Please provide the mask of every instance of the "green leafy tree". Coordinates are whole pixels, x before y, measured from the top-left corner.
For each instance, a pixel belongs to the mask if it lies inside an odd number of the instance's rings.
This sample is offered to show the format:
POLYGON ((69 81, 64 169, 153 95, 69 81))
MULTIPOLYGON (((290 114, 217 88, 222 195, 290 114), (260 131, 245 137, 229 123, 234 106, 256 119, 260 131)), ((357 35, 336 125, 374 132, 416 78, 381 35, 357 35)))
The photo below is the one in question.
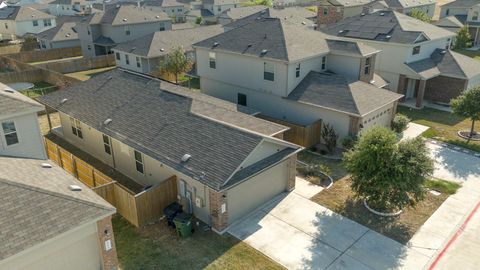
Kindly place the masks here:
POLYGON ((272 7, 272 0, 252 0, 250 1, 244 2, 243 1, 242 6, 246 7, 247 6, 257 6, 262 5, 268 7, 272 7))
POLYGON ((480 120, 480 86, 476 87, 472 88, 465 91, 458 97, 451 100, 451 105, 453 113, 460 116, 470 118, 472 122, 469 137, 476 135, 475 128, 475 122, 480 120))
POLYGON ((165 71, 169 73, 174 74, 175 78, 175 81, 178 85, 178 75, 188 71, 192 67, 192 62, 185 54, 183 47, 179 46, 174 46, 171 52, 166 55, 162 66, 165 71))
POLYGON ((430 23, 431 19, 429 15, 424 11, 420 9, 413 9, 408 15, 412 17, 427 23, 430 23))
POLYGON ((404 131, 407 127, 410 121, 410 119, 406 116, 402 114, 396 114, 392 122, 391 128, 392 126, 392 128, 395 132, 400 133, 404 131))
POLYGON ((472 39, 467 26, 465 26, 461 28, 457 34, 454 45, 454 49, 456 50, 458 49, 462 49, 470 47, 471 43, 471 39, 472 39))
POLYGON ((384 210, 401 209, 407 206, 413 206, 424 197, 424 184, 426 179, 433 171, 433 162, 428 153, 428 150, 421 138, 403 141, 397 144, 396 136, 394 132, 386 128, 380 127, 373 127, 362 134, 354 148, 344 155, 344 164, 351 175, 352 183, 351 187, 358 197, 362 197, 368 200, 370 205, 379 210, 384 210))

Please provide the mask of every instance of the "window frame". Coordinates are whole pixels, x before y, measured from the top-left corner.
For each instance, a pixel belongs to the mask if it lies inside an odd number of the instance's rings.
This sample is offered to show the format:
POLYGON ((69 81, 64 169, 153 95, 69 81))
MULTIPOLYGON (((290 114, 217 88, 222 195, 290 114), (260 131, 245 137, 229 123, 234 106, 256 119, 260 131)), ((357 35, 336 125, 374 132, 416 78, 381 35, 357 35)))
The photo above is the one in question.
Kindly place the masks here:
POLYGON ((120 60, 119 61, 121 60, 121 56, 119 52, 115 52, 115 56, 116 60, 120 60))
POLYGON ((17 128, 14 120, 5 120, 0 123, 2 133, 5 143, 6 147, 12 147, 16 145, 20 144, 20 140, 17 128), (7 131, 4 125, 7 123, 11 123, 13 126, 13 130, 11 130, 7 131), (13 134, 16 141, 13 143, 9 143, 7 136, 9 136, 13 134))
POLYGON ((275 67, 274 63, 268 62, 264 62, 263 69, 263 79, 267 81, 271 81, 274 82, 275 80, 275 67), (270 66, 271 68, 271 69, 269 68, 270 66))
POLYGON ((367 57, 368 58, 365 58, 364 74, 365 75, 369 75, 371 71, 371 57, 367 57))
POLYGON ((51 26, 52 26, 52 24, 51 19, 43 19, 43 23, 44 27, 51 26))
POLYGON ((125 26, 124 27, 124 32, 126 36, 130 36, 131 34, 131 33, 130 29, 128 25, 127 25, 125 26))
POLYGON ((209 67, 212 69, 216 69, 216 53, 214 52, 209 52, 209 67))
POLYGON ((141 62, 140 57, 136 56, 136 64, 137 68, 141 68, 141 62))
POLYGON ((295 77, 298 78, 300 77, 301 69, 301 63, 298 63, 296 67, 295 68, 295 77))
POLYGON ((110 137, 108 135, 102 134, 102 138, 104 146, 104 152, 109 155, 112 155, 112 153, 111 141, 110 137), (108 152, 107 150, 108 148, 108 152))
POLYGON ((415 46, 414 46, 412 50, 412 55, 416 55, 420 54, 421 50, 421 46, 419 45, 415 46))
POLYGON ((125 63, 128 65, 130 65, 129 55, 127 54, 125 54, 125 63))
POLYGON ((238 105, 247 106, 247 95, 242 93, 237 93, 237 103, 238 105))
POLYGON ((38 25, 38 20, 34 20, 32 21, 33 27, 37 27, 39 24, 38 25))
POLYGON ((83 139, 83 133, 81 125, 81 123, 79 120, 72 117, 70 117, 70 121, 72 134, 81 139, 83 139))
POLYGON ((326 66, 327 58, 326 56, 323 56, 321 60, 321 68, 322 72, 324 70, 326 70, 326 66))
POLYGON ((135 167, 137 172, 143 174, 145 174, 145 170, 144 163, 143 154, 134 149, 134 153, 135 167), (141 167, 138 166, 141 165, 141 167), (138 169, 141 168, 141 170, 138 169), (137 158, 138 157, 140 158, 137 158))

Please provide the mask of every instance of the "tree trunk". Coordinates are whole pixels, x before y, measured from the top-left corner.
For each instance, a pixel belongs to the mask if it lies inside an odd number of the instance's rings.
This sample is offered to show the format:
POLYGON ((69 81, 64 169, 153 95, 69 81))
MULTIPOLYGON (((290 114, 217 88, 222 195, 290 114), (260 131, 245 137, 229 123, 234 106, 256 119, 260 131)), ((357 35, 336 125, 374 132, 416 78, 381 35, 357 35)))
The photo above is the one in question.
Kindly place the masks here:
POLYGON ((177 85, 178 83, 178 75, 179 74, 175 73, 175 81, 177 85))
POLYGON ((473 132, 475 132, 474 129, 475 124, 475 120, 472 120, 471 131, 470 132, 470 136, 468 137, 472 138, 473 137, 475 133, 473 132))

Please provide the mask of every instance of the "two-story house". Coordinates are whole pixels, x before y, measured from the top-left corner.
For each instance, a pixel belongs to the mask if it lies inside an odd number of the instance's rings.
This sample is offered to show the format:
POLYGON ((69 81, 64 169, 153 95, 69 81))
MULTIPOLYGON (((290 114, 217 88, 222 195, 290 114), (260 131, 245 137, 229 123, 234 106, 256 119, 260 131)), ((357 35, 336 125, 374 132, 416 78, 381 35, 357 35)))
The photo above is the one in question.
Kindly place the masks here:
POLYGON ((64 170, 47 159, 36 113, 45 109, 43 105, 0 83, 0 206, 0 222, 1 226, 0 243, 0 269, 76 269, 80 270, 115 269, 118 265, 111 220, 116 209, 64 170))
POLYGON ((475 0, 457 0, 441 6, 440 21, 444 21, 438 26, 448 26, 448 24, 445 20, 449 18, 453 21, 452 16, 456 19, 454 20, 462 24, 461 26, 467 26, 473 41, 474 46, 480 45, 480 2, 475 0))
POLYGON ((127 3, 122 5, 118 4, 106 5, 104 11, 92 14, 88 16, 83 20, 77 24, 77 29, 82 51, 84 57, 88 57, 108 54, 112 53, 111 49, 120 43, 130 41, 157 31, 171 30, 171 19, 163 12, 154 12, 139 6, 127 3))
POLYGON ((29 7, 17 6, 6 6, 0 9, 0 40, 14 40, 22 37, 28 34, 36 34, 56 26, 55 16, 45 13, 29 7))
POLYGON ((185 13, 189 11, 190 9, 189 5, 180 2, 175 0, 156 0, 152 1, 150 0, 142 3, 142 6, 152 11, 157 12, 161 11, 165 13, 170 17, 176 22, 183 22, 185 19, 185 13))
POLYGON ((255 111, 141 74, 116 69, 40 98, 41 102, 59 111, 61 123, 60 131, 66 140, 104 162, 142 185, 155 185, 174 175, 177 177, 178 197, 186 212, 191 213, 218 232, 224 232, 229 225, 284 191, 293 189, 295 184, 296 154, 302 148, 277 138, 288 128, 250 115, 255 111))
POLYGON ((80 15, 85 14, 92 13, 92 11, 97 11, 93 8, 93 4, 101 4, 103 1, 93 0, 56 0, 48 3, 49 7, 49 13, 56 16, 67 16, 80 15))
POLYGON ((219 34, 224 32, 222 25, 212 25, 186 29, 156 32, 148 35, 128 42, 122 43, 112 49, 115 54, 116 65, 122 68, 146 74, 157 73, 161 72, 161 66, 165 56, 169 54, 174 46, 181 46, 185 51, 188 58, 195 62, 195 56, 192 45, 197 42, 219 34))
POLYGON ((350 135, 355 135, 366 128, 375 125, 389 126, 396 109, 396 102, 401 96, 373 85, 375 60, 378 50, 358 42, 348 42, 325 38, 323 34, 279 18, 259 18, 251 23, 241 26, 219 35, 194 44, 197 62, 197 74, 200 78, 201 88, 204 93, 259 110, 264 115, 299 125, 309 125, 321 119, 325 123, 332 125, 341 138, 350 135))
POLYGON ((434 16, 435 12, 436 4, 437 0, 383 0, 388 8, 395 11, 405 14, 410 14, 414 10, 420 10, 424 12, 431 18, 434 16))
POLYGON ((46 50, 50 49, 59 48, 76 47, 80 46, 80 42, 76 28, 76 24, 84 18, 80 16, 58 16, 56 22, 56 26, 52 28, 35 35, 37 38, 40 49, 46 50))
POLYGON ((480 66, 476 60, 450 50, 451 42, 455 35, 454 33, 436 26, 429 24, 394 11, 379 11, 374 13, 362 15, 346 19, 330 26, 319 30, 328 34, 352 41, 361 41, 382 51, 377 56, 376 72, 389 82, 389 89, 405 95, 406 103, 412 103, 417 107, 423 107, 424 99, 432 102, 449 104, 451 98, 457 97, 462 91, 476 85, 480 84, 480 66))

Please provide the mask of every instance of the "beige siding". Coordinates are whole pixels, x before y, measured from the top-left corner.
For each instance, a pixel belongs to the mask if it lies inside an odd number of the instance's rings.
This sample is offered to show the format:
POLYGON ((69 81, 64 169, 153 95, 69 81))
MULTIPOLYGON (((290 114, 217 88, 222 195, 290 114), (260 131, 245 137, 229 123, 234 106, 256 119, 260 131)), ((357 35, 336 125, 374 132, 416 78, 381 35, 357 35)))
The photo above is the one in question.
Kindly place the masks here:
POLYGON ((269 141, 264 140, 263 142, 256 147, 252 153, 248 156, 246 160, 242 163, 241 168, 244 168, 272 155, 279 151, 280 151, 286 148, 286 147, 277 143, 267 142, 269 141))
POLYGON ((97 233, 95 222, 87 225, 54 239, 45 242, 32 248, 26 250, 21 253, 0 262, 0 270, 15 270, 19 269, 26 270, 62 270, 66 269, 73 270, 96 270, 101 269, 101 261, 97 233))

